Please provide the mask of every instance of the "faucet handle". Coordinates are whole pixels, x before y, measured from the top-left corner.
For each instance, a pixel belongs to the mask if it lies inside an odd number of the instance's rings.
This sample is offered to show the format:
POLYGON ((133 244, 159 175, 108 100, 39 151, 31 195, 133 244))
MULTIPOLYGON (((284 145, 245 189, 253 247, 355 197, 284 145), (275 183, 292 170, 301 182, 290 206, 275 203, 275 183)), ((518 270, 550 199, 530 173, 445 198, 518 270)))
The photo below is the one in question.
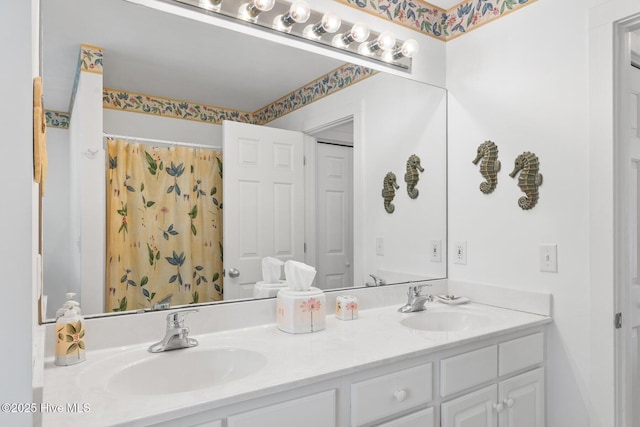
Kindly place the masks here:
POLYGON ((167 329, 182 328, 184 327, 184 321, 187 315, 192 312, 198 312, 200 309, 183 309, 185 310, 180 310, 167 314, 167 329))
POLYGON ((409 296, 417 297, 422 295, 421 294, 422 288, 428 286, 432 286, 432 284, 423 284, 419 285, 414 285, 410 286, 408 292, 409 296))
POLYGON ((374 281, 374 286, 383 286, 387 284, 386 280, 376 275, 372 274, 370 274, 370 276, 374 281))

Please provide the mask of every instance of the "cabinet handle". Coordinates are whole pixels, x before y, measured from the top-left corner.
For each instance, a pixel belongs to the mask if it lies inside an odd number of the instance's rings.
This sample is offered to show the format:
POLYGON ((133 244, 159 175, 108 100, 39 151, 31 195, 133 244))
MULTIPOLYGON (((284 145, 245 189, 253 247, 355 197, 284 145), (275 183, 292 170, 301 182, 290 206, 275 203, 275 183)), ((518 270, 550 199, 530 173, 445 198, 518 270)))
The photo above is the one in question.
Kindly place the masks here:
POLYGON ((508 398, 503 401, 505 405, 509 408, 513 407, 514 403, 514 400, 510 398, 508 398))
POLYGON ((393 392, 393 396, 396 401, 398 402, 402 402, 406 399, 407 395, 407 393, 404 389, 400 389, 393 392))
POLYGON ((503 411, 504 407, 503 403, 494 403, 493 406, 494 409, 499 413, 503 411))

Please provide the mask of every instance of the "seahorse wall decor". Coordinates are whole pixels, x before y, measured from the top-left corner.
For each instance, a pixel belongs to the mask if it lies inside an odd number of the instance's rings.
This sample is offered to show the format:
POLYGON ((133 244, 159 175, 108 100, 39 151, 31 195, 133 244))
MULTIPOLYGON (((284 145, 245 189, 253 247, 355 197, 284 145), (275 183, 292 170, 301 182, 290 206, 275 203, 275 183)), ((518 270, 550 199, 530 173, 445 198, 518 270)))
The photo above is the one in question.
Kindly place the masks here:
POLYGON ((395 206, 391 203, 395 196, 395 190, 400 188, 397 183, 396 176, 393 172, 388 172, 385 177, 383 182, 382 197, 383 197, 385 210, 390 214, 394 212, 395 206))
POLYGON ((516 158, 514 170, 509 174, 513 179, 520 172, 518 181, 518 185, 526 196, 520 197, 517 204, 524 210, 532 209, 536 204, 539 198, 538 187, 542 184, 543 176, 539 172, 539 162, 538 158, 534 153, 528 152, 524 152, 516 158))
POLYGON ((416 155, 412 154, 409 158, 406 164, 406 172, 404 176, 404 179, 407 184, 407 191, 410 198, 415 199, 419 196, 419 190, 415 188, 417 184, 419 179, 419 175, 418 171, 423 172, 425 171, 421 164, 420 158, 416 155))
POLYGON ((493 192, 497 185, 497 174, 500 170, 501 164, 498 159, 498 146, 492 141, 485 141, 477 147, 477 155, 472 163, 476 165, 482 159, 480 166, 480 172, 482 176, 486 181, 481 183, 479 187, 482 193, 489 194, 493 192))

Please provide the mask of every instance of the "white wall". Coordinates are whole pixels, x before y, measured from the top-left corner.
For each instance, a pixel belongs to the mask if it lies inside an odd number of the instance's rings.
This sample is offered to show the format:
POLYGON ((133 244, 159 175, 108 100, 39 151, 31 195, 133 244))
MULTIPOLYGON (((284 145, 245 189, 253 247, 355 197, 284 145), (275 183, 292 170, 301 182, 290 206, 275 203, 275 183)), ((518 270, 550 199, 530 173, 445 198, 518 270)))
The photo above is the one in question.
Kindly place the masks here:
POLYGON ((103 75, 98 73, 80 72, 69 129, 70 137, 70 175, 71 191, 70 195, 71 219, 72 276, 80 285, 81 290, 79 300, 84 313, 103 312, 104 287, 98 277, 104 277, 106 236, 104 227, 106 214, 105 166, 105 152, 102 140, 102 99, 103 75))
POLYGON ((80 293, 80 282, 72 280, 71 271, 70 255, 72 250, 70 235, 70 150, 69 131, 65 129, 47 128, 47 148, 49 164, 46 189, 42 204, 43 256, 45 283, 44 293, 48 296, 46 317, 53 318, 57 309, 65 302, 65 292, 71 292, 80 293))
POLYGON ((449 230, 451 241, 467 241, 468 254, 467 265, 450 264, 450 279, 496 284, 517 289, 549 291, 553 294, 554 322, 549 328, 548 345, 548 420, 551 427, 589 425, 590 362, 589 329, 590 304, 589 285, 589 132, 588 122, 589 86, 587 34, 588 4, 582 0, 538 1, 526 8, 447 43, 447 86, 449 93, 449 230), (538 205, 529 212, 518 208, 517 201, 523 194, 509 174, 513 169, 515 157, 525 151, 533 151, 540 159, 540 171, 544 177, 538 205), (486 140, 493 140, 498 146, 502 169, 498 176, 498 186, 492 195, 483 195, 478 188, 481 177, 478 168, 471 163, 478 145, 486 140), (539 246, 542 242, 558 244, 558 273, 539 272, 539 246))
POLYGON ((143 114, 107 109, 103 109, 104 132, 110 134, 147 138, 207 145, 222 147, 222 126, 214 124, 143 114))
MULTIPOLYGON (((0 3, 0 37, 6 41, 0 48, 2 63, 0 67, 0 93, 6 102, 0 103, 0 116, 3 122, 3 143, 0 148, 0 156, 4 160, 0 173, 3 184, 3 207, 0 211, 0 223, 2 227, 2 243, 0 247, 0 267, 2 271, 2 283, 4 307, 0 312, 0 323, 11 328, 10 338, 0 354, 0 403, 32 402, 32 337, 34 300, 33 295, 33 255, 36 249, 33 242, 32 217, 36 208, 32 201, 33 182, 32 151, 32 77, 37 74, 37 58, 33 55, 37 50, 37 37, 33 28, 37 28, 37 1, 8 0, 0 3)), ((29 426, 32 418, 30 414, 13 414, 0 412, 0 425, 29 426)))

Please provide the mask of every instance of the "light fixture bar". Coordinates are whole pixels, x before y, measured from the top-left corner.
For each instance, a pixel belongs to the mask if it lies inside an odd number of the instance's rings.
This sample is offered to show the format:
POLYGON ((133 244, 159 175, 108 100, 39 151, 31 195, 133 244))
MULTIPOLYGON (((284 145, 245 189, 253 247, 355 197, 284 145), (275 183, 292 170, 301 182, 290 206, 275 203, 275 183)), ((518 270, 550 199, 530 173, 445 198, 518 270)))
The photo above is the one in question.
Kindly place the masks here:
POLYGON ((402 41, 396 39, 394 35, 387 31, 381 33, 369 30, 366 25, 359 23, 355 24, 341 20, 340 17, 330 12, 324 13, 311 10, 306 1, 298 0, 290 2, 282 0, 163 0, 169 3, 181 3, 191 6, 204 13, 214 14, 256 25, 268 30, 301 38, 309 42, 316 43, 339 51, 377 61, 404 70, 411 70, 412 58, 417 53, 417 42, 413 40, 402 41))

